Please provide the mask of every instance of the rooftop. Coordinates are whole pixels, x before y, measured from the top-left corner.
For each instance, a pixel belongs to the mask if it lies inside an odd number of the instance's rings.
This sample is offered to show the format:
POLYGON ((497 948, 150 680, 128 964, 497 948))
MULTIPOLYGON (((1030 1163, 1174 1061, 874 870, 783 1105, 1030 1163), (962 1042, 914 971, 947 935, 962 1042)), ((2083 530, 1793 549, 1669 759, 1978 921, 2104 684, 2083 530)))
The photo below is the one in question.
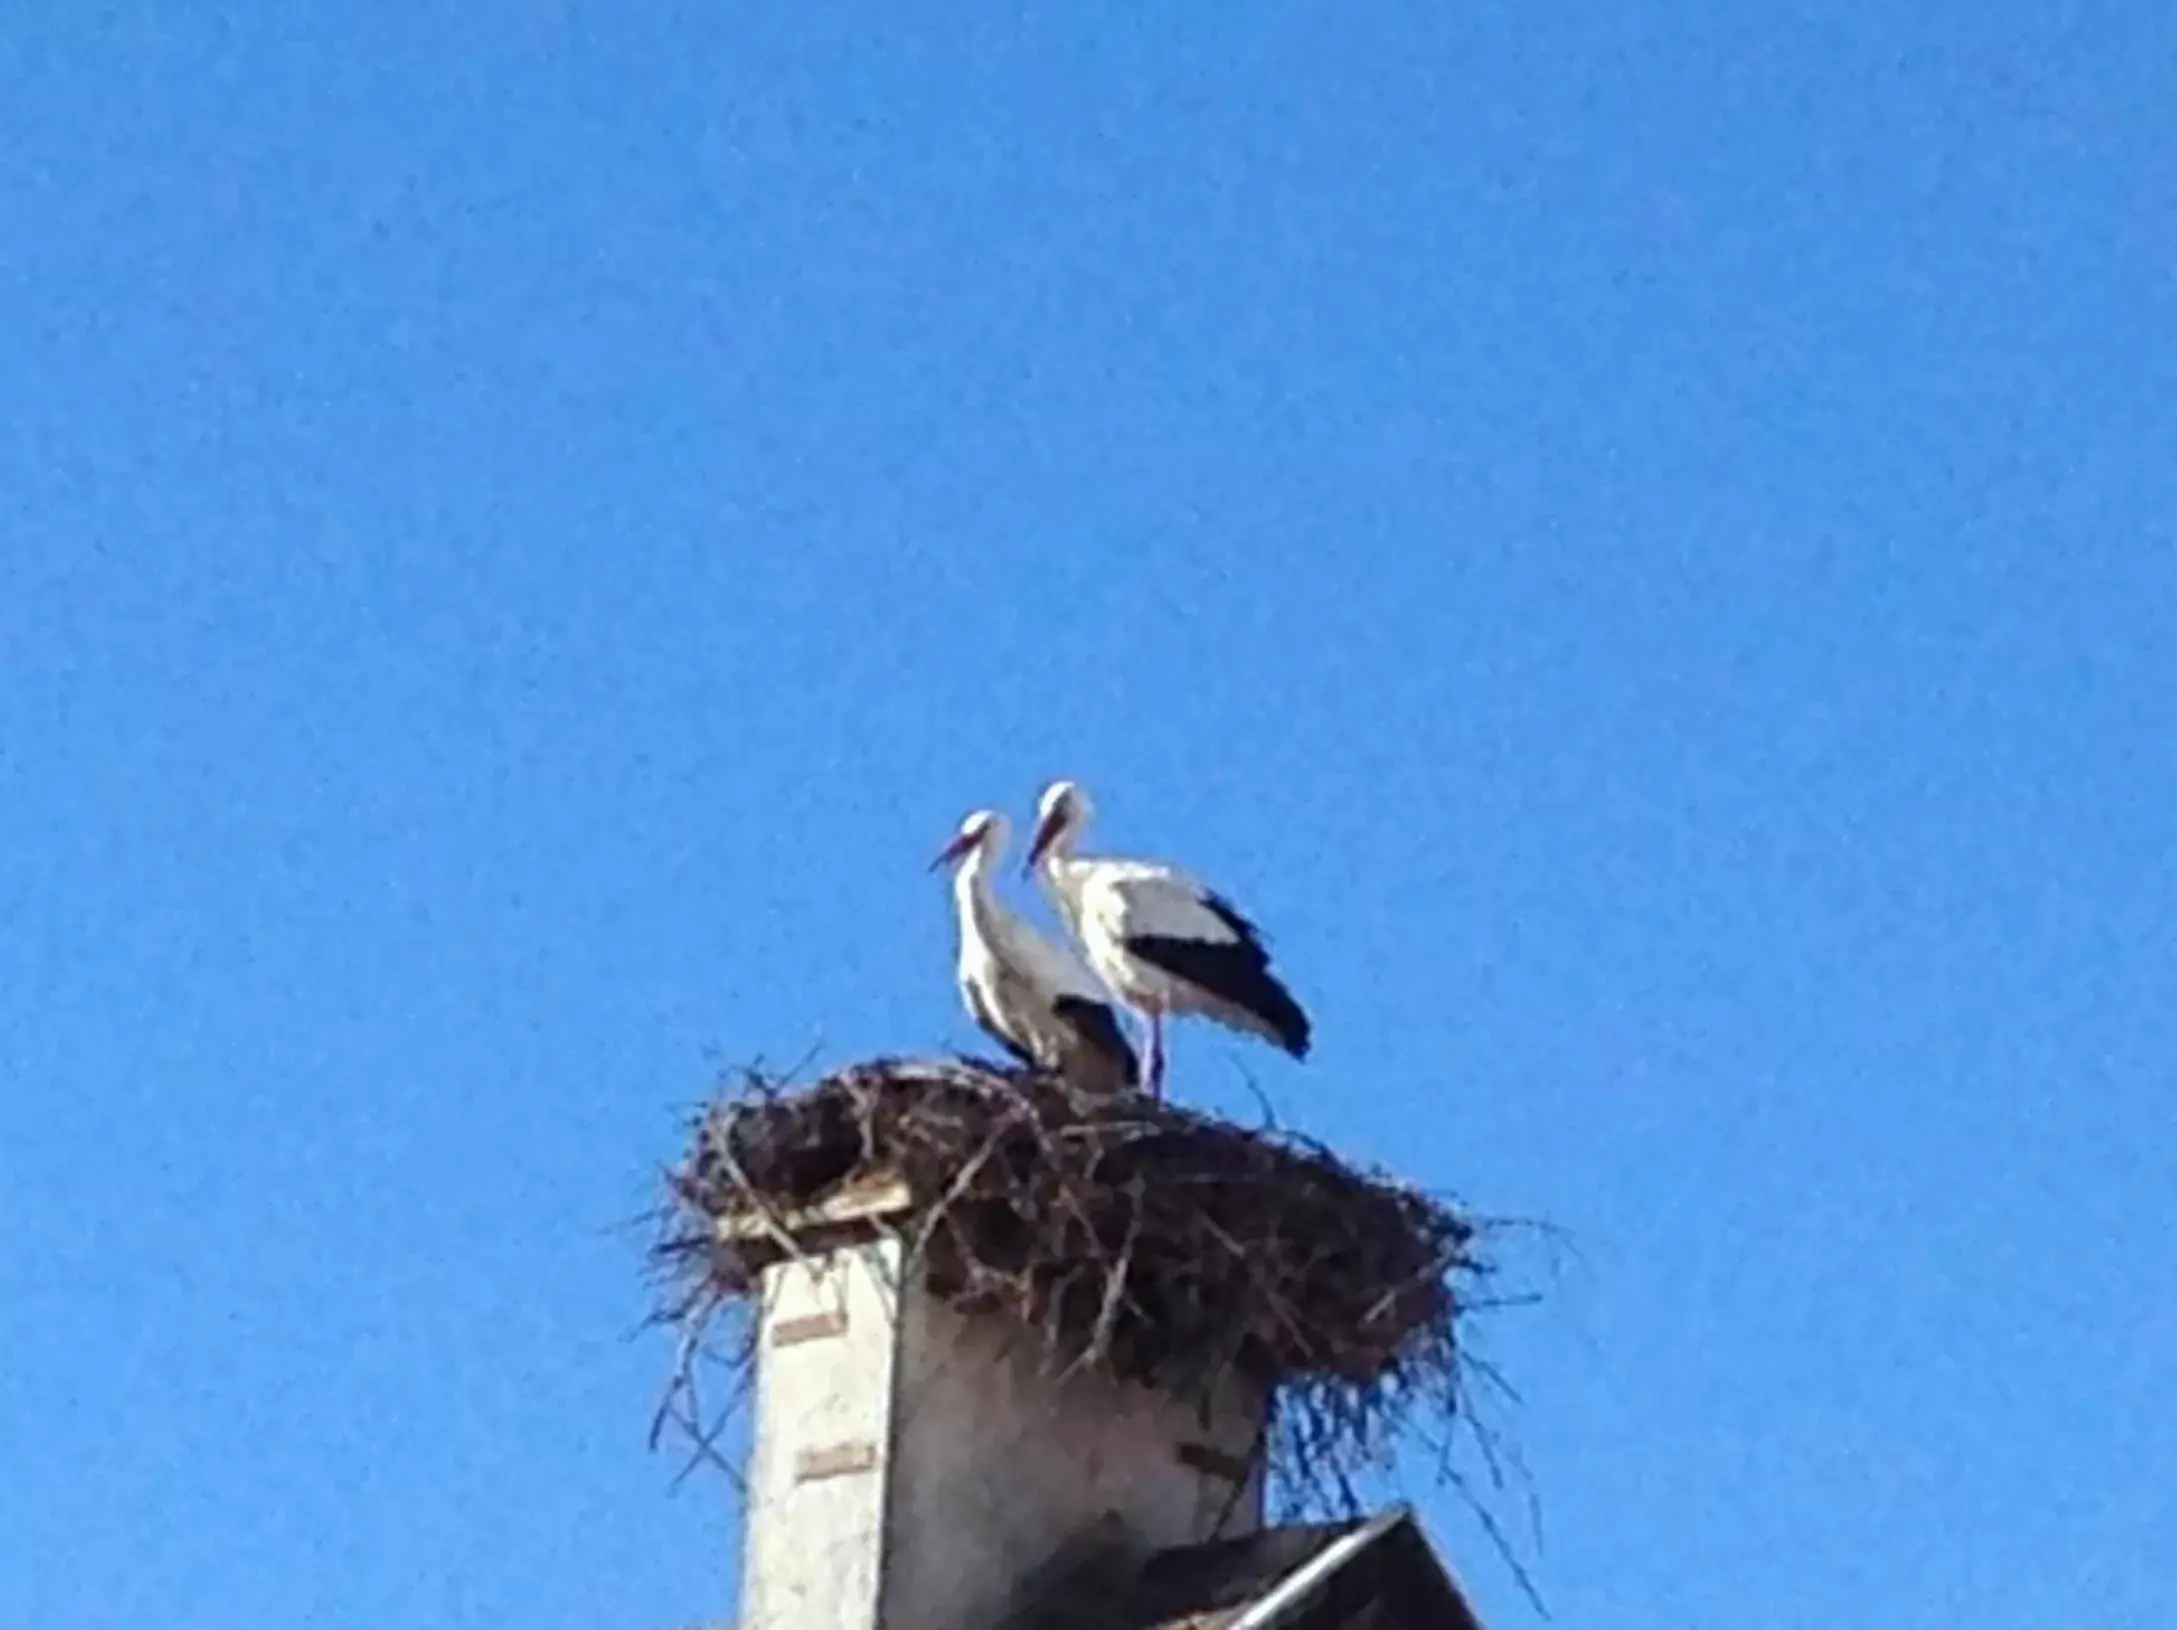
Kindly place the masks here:
POLYGON ((1121 1526, 1108 1521, 1082 1537, 1023 1587, 1021 1604, 999 1630, 1363 1630, 1479 1630, 1470 1609, 1407 1508, 1394 1507, 1369 1520, 1276 1527, 1242 1538, 1142 1554, 1121 1526))

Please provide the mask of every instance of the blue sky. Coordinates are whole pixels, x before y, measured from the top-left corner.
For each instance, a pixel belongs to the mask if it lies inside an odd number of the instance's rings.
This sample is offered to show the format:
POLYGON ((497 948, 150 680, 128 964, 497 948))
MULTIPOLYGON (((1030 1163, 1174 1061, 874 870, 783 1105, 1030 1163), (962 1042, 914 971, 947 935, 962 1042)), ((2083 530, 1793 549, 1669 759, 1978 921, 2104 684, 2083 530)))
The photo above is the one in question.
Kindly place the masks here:
MULTIPOLYGON (((1 22, 0 907, 0 1622, 669 1628, 731 1606, 729 1491, 642 1449, 665 1346, 642 1334, 636 1214, 715 1063, 958 1043, 944 888, 920 869, 965 808, 1084 778, 1110 845, 1184 859, 1263 919, 1321 1037, 1304 1067, 1213 1032, 1179 1036, 1174 1090, 1243 1113, 1250 1070, 1290 1121, 1492 1211, 1550 1218, 1578 1245, 1542 1305, 1492 1324, 1543 1516, 1531 1566, 1561 1625, 2145 1629, 2177 1618, 2173 838, 2176 792, 2177 22, 2150 4, 1071 7, 455 3, 165 6, 28 0, 1 22)), ((1426 1511, 1492 1623, 1539 1623, 1455 1501, 1426 1511)))

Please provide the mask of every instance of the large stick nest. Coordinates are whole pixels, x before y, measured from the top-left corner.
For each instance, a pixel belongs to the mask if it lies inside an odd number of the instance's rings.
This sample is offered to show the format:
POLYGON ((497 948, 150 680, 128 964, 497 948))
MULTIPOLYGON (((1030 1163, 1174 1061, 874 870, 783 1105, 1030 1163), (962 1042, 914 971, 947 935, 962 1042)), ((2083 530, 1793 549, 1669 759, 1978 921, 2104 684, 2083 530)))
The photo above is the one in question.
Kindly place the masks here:
MULTIPOLYGON (((909 1208, 893 1222, 908 1245, 909 1272, 959 1311, 1006 1316, 1038 1340, 1051 1367, 1098 1366, 1117 1376, 1206 1399, 1234 1371, 1269 1389, 1274 1408, 1262 1450, 1290 1503, 1357 1507, 1354 1475, 1381 1464, 1399 1433, 1417 1425, 1441 1450, 1464 1407, 1463 1315, 1483 1302, 1477 1223, 1449 1204, 1378 1174, 1360 1172, 1310 1140, 1269 1127, 1248 1128, 1144 1096, 1088 1097, 1049 1075, 970 1063, 882 1060, 844 1069, 796 1091, 748 1071, 699 1116, 687 1158, 675 1171, 655 1261, 671 1290, 664 1313, 682 1329, 681 1363, 660 1414, 707 1444, 719 1425, 696 1403, 697 1362, 718 1311, 748 1305, 763 1264, 777 1259, 792 1236, 791 1215, 853 1186, 888 1180, 905 1186, 909 1208)), ((742 1387, 754 1358, 752 1319, 722 1356, 742 1387)))

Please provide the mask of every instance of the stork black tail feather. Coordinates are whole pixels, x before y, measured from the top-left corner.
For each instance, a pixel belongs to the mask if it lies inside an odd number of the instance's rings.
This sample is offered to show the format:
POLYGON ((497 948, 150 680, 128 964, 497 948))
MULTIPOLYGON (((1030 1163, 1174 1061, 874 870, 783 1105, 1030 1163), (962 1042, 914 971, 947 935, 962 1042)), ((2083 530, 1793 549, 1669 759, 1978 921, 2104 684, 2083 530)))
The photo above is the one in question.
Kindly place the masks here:
POLYGON ((1128 948, 1143 959, 1193 985, 1211 999, 1210 1015, 1261 1033, 1296 1058, 1305 1058, 1311 1042, 1311 1022, 1287 989, 1269 969, 1267 956, 1259 943, 1251 939, 1227 942, 1210 942, 1160 936, 1139 936, 1126 941, 1128 948))
POLYGON ((1265 969, 1262 976, 1262 987, 1257 1003, 1250 1004, 1276 1033, 1277 1044, 1297 1059, 1305 1059, 1311 1046, 1312 1028, 1308 1016, 1282 984, 1265 969))
POLYGON ((1121 1085, 1130 1089, 1140 1085, 1140 1065, 1134 1049, 1123 1030, 1113 1006, 1087 998, 1062 995, 1053 1001, 1053 1011, 1076 1032, 1085 1048, 1095 1054, 1107 1068, 1115 1072, 1121 1085))

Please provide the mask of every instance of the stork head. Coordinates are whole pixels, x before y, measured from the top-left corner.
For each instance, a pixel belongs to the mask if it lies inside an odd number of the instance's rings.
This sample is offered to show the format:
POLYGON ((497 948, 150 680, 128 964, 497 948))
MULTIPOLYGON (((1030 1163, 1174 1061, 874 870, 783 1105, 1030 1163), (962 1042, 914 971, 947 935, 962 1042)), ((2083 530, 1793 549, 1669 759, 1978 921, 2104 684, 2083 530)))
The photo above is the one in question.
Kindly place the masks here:
POLYGON ((964 818, 953 840, 935 857, 929 869, 933 871, 957 863, 970 855, 979 853, 986 858, 994 858, 1005 846, 1009 833, 1008 823, 1004 815, 995 811, 985 809, 972 812, 964 818))
POLYGON ((1094 812, 1088 796, 1078 784, 1069 780, 1051 782, 1044 790, 1038 802, 1038 819, 1023 869, 1032 870, 1047 853, 1064 848, 1087 824, 1094 812))

